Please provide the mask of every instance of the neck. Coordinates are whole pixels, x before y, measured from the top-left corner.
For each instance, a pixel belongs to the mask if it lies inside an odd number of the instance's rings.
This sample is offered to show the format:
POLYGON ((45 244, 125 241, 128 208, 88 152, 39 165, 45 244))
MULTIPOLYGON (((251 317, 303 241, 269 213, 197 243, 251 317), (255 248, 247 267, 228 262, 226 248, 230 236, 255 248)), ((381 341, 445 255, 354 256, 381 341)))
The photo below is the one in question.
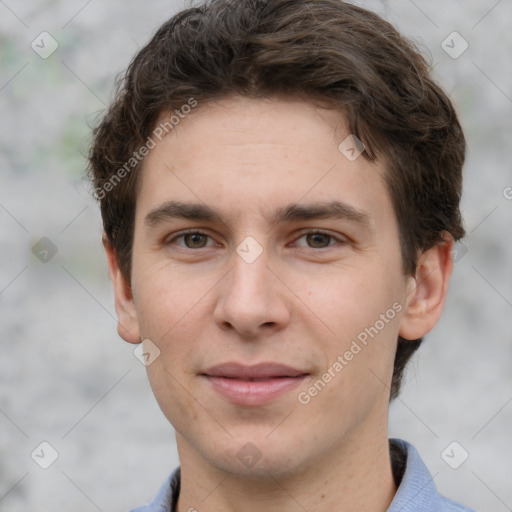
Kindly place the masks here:
POLYGON ((335 448, 317 460, 303 465, 302 469, 284 477, 275 478, 270 474, 252 478, 222 471, 208 463, 188 445, 183 437, 177 434, 177 439, 181 465, 181 488, 177 512, 200 511, 204 510, 234 512, 258 512, 262 510, 269 512, 295 512, 299 509, 320 512, 364 510, 370 512, 386 512, 396 491, 391 465, 386 429, 379 437, 366 437, 359 432, 356 439, 345 439, 343 445, 335 448))

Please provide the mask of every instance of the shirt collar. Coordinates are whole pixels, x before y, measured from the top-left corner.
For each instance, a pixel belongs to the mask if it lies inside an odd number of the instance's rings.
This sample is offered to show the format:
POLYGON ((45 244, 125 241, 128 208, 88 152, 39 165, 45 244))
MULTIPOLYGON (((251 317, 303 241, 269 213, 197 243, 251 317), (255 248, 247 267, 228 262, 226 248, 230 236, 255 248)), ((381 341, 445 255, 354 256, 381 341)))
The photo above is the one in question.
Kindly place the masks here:
POLYGON ((390 443, 397 447, 401 452, 406 454, 405 469, 399 486, 390 507, 388 508, 388 512, 428 512, 434 510, 442 510, 442 499, 435 487, 434 480, 419 455, 417 451, 411 444, 399 439, 391 439, 390 443))

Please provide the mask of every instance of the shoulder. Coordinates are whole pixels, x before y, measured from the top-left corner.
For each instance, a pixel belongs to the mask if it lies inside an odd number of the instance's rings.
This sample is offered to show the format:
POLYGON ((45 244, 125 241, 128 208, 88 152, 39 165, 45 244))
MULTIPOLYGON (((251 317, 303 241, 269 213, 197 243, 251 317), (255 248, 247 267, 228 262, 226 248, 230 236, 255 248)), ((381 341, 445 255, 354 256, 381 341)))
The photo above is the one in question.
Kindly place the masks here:
POLYGON ((395 457, 401 457, 404 463, 401 476, 397 491, 387 512, 474 512, 476 511, 457 503, 439 494, 435 486, 434 479, 426 467, 416 449, 410 444, 405 441, 398 439, 390 439, 390 447, 395 453, 395 457))
POLYGON ((175 509, 180 489, 180 467, 177 467, 165 481, 158 491, 156 495, 150 503, 130 510, 129 512, 175 512, 175 509))
POLYGON ((445 512, 475 512, 474 510, 470 508, 455 502, 443 496, 440 496, 440 497, 443 507, 440 511, 445 512))
POLYGON ((475 510, 453 501, 452 500, 440 495, 441 501, 443 505, 442 511, 451 512, 475 512, 475 510))

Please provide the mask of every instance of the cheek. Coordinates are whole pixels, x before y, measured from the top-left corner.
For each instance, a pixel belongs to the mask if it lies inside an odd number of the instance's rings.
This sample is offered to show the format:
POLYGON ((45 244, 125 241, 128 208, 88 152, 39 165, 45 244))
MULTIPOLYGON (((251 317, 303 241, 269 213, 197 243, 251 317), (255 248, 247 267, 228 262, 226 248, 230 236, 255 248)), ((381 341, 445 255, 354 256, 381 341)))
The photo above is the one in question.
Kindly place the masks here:
POLYGON ((168 420, 174 427, 176 431, 186 433, 194 424, 194 429, 201 429, 205 422, 201 415, 202 410, 198 406, 197 400, 201 397, 195 397, 194 389, 190 389, 182 375, 175 371, 174 366, 180 367, 180 359, 174 352, 170 358, 164 353, 147 368, 147 373, 152 390, 161 410, 168 420))
POLYGON ((334 332, 333 336, 337 339, 346 339, 354 337, 370 323, 375 322, 379 317, 380 313, 384 313, 393 303, 393 293, 389 285, 375 268, 362 268, 353 266, 341 269, 337 272, 332 272, 320 279, 311 280, 302 284, 302 289, 307 289, 308 291, 304 301, 316 315, 326 323, 334 332))
POLYGON ((387 381, 389 374, 392 369, 398 334, 400 313, 402 309, 399 273, 394 274, 392 266, 375 264, 364 268, 353 267, 331 277, 328 283, 318 281, 318 286, 312 287, 310 282, 307 291, 307 303, 330 329, 330 334, 324 341, 322 348, 325 353, 324 371, 330 369, 336 376, 333 380, 334 385, 328 387, 335 388, 343 381, 350 382, 351 386, 364 387, 371 384, 367 379, 378 379, 370 370, 387 381), (337 372, 331 367, 341 357, 342 370, 337 372))
POLYGON ((171 276, 168 269, 152 267, 151 272, 141 273, 134 284, 134 294, 137 300, 137 313, 142 336, 151 340, 160 350, 158 358, 146 368, 151 386, 156 399, 167 418, 179 431, 187 426, 181 424, 185 418, 188 424, 196 420, 198 413, 194 388, 190 383, 190 378, 193 373, 193 365, 198 353, 202 327, 197 318, 204 306, 200 300, 204 293, 194 286, 193 279, 181 277, 175 273, 171 276))
POLYGON ((142 335, 164 342, 175 333, 191 327, 190 320, 197 312, 201 301, 209 288, 204 280, 196 279, 192 273, 183 274, 170 268, 170 264, 156 264, 147 266, 141 271, 134 273, 133 290, 139 323, 142 335))

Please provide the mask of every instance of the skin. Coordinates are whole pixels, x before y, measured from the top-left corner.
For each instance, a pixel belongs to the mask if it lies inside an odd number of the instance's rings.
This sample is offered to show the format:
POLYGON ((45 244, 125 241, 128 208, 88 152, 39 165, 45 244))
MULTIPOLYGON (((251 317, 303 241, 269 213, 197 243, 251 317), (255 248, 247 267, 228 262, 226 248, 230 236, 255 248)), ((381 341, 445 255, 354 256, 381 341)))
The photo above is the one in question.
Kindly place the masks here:
POLYGON ((131 284, 120 273, 115 253, 104 238, 115 293, 120 335, 131 344, 149 338, 161 353, 147 368, 152 388, 162 410, 175 429, 183 480, 177 510, 276 511, 387 510, 396 491, 390 464, 387 429, 389 394, 397 336, 415 340, 431 330, 442 313, 452 268, 452 238, 445 233, 445 241, 420 255, 416 275, 406 277, 402 272, 397 222, 383 178, 385 170, 380 162, 371 163, 362 156, 351 162, 337 148, 349 133, 341 115, 300 101, 232 97, 200 106, 154 148, 145 159, 136 208, 131 284), (235 405, 217 393, 200 373, 213 365, 232 360, 247 365, 272 361, 298 368, 309 374, 300 386, 261 406, 235 405), (403 308, 306 406, 298 401, 298 393, 308 390, 349 347, 359 333, 373 324, 397 302, 403 308), (339 200, 368 215, 367 225, 347 218, 321 218, 272 222, 271 213, 292 203, 304 205, 339 200), (206 204, 221 211, 222 221, 193 220, 153 215, 151 223, 145 220, 150 213, 170 200, 206 204), (248 235, 260 244, 262 253, 249 264, 235 250, 248 235), (244 465, 236 454, 250 441, 261 458, 251 467, 244 465), (208 236, 175 238, 185 229, 196 229, 208 236), (316 229, 332 235, 306 236, 316 229))

